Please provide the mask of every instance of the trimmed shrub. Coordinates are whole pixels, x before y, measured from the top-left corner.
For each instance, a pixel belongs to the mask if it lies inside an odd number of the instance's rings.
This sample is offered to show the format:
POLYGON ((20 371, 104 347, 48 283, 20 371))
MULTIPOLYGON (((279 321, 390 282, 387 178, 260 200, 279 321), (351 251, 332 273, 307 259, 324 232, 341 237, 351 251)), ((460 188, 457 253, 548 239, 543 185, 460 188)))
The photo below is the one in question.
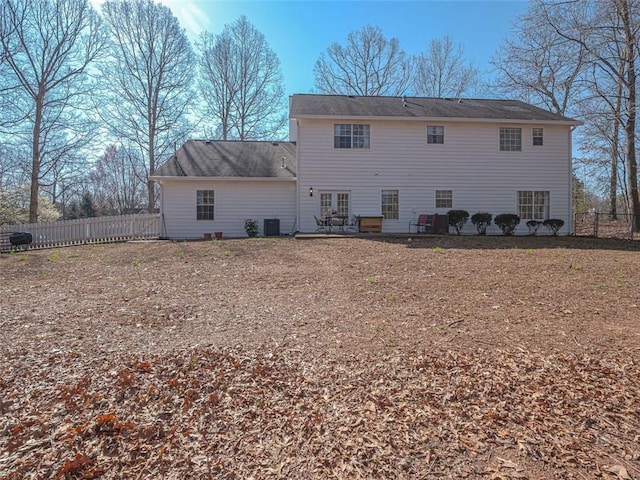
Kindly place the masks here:
POLYGON ((447 212, 448 218, 448 222, 450 226, 454 227, 458 235, 461 235, 461 231, 463 227, 469 219, 469 212, 462 210, 450 210, 447 212))
POLYGON ((494 220, 494 224, 498 226, 502 231, 504 235, 513 235, 514 232, 517 226, 520 222, 520 217, 515 214, 508 214, 506 213, 497 215, 494 220))
POLYGON ((487 227, 491 224, 492 218, 492 214, 484 212, 478 212, 471 216, 471 221, 476 227, 478 235, 486 235, 486 231, 487 227))
POLYGON ((259 229, 258 221, 253 219, 246 219, 245 222, 244 227, 246 232, 249 237, 256 237, 258 233, 259 229))
POLYGON ((543 222, 542 221, 534 220, 530 220, 526 222, 526 225, 528 229, 529 235, 533 236, 537 235, 536 234, 543 222))
POLYGON ((548 229, 550 233, 555 236, 557 235, 559 230, 563 227, 564 223, 564 220, 560 219, 547 219, 543 221, 543 225, 548 229))

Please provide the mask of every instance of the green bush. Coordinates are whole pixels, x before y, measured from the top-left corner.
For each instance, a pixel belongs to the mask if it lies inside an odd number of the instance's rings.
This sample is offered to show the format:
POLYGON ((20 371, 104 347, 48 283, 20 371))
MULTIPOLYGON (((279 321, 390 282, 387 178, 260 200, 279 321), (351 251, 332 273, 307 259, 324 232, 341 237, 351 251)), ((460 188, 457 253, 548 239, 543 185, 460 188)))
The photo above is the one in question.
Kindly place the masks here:
POLYGON ((494 224, 498 226, 502 231, 504 235, 513 235, 514 232, 517 226, 520 222, 520 217, 515 214, 505 214, 497 214, 494 220, 494 224))
POLYGON ((478 235, 486 235, 486 231, 487 227, 491 224, 492 218, 492 214, 484 212, 478 212, 471 216, 471 221, 476 227, 478 235))
POLYGON ((555 236, 557 235, 559 230, 563 227, 564 223, 564 220, 560 219, 547 219, 543 221, 543 225, 555 236))
POLYGON ((526 223, 529 233, 529 235, 533 236, 537 235, 536 234, 543 222, 536 220, 530 220, 526 222, 526 223))
POLYGON ((256 237, 258 233, 259 230, 258 221, 253 219, 246 219, 245 222, 244 227, 246 232, 249 237, 256 237))
POLYGON ((450 226, 454 227, 454 228, 459 236, 463 227, 469 219, 469 212, 462 210, 450 210, 447 212, 448 218, 448 222, 450 226))

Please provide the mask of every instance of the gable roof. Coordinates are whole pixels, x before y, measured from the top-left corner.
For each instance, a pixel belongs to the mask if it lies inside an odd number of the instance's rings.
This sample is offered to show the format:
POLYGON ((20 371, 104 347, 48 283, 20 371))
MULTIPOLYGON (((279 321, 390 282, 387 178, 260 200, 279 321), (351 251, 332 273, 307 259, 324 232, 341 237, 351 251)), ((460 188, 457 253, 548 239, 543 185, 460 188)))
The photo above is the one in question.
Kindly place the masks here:
POLYGON ((234 141, 188 140, 178 151, 153 173, 152 177, 208 177, 269 178, 292 179, 296 178, 295 167, 296 150, 294 142, 234 141))
POLYGON ((383 117, 387 119, 436 119, 493 121, 538 122, 560 122, 571 125, 581 125, 579 121, 515 100, 431 98, 417 97, 386 97, 335 95, 297 94, 290 97, 290 118, 370 118, 383 117))

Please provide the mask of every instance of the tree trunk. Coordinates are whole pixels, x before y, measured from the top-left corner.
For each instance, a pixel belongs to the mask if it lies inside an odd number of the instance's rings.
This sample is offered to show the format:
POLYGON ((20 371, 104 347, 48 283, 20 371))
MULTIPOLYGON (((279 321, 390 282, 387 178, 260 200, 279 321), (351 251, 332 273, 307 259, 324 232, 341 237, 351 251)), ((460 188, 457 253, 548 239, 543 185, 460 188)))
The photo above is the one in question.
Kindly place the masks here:
POLYGON ((633 218, 633 231, 640 231, 640 198, 638 190, 638 174, 635 143, 636 127, 636 92, 635 49, 636 40, 631 22, 628 0, 621 0, 620 5, 626 43, 625 53, 627 66, 628 100, 627 104, 628 112, 628 120, 625 126, 626 146, 626 153, 628 165, 628 177, 629 189, 633 218))
POLYGON ((616 100, 616 108, 614 114, 614 125, 612 139, 611 161, 609 199, 609 212, 611 220, 617 220, 618 182, 618 167, 619 145, 620 121, 623 87, 622 82, 618 81, 617 95, 616 100))
MULTIPOLYGON (((155 198, 154 181, 149 178, 147 182, 148 196, 148 213, 154 213, 155 207, 155 198)), ((149 145, 149 174, 152 175, 155 169, 155 154, 154 150, 155 146, 152 134, 150 132, 149 145)))
POLYGON ((44 101, 44 94, 40 92, 36 98, 35 113, 32 144, 32 163, 31 180, 30 193, 29 216, 29 223, 37 223, 38 219, 39 195, 39 186, 40 166, 41 162, 40 155, 40 138, 42 123, 42 112, 44 101))
MULTIPOLYGON (((147 128, 148 140, 149 172, 149 176, 153 175, 155 168, 155 136, 156 128, 157 108, 154 100, 153 103, 148 104, 148 124, 147 128)), ((148 213, 154 213, 155 207, 154 181, 149 178, 147 179, 148 201, 148 213)), ((155 100, 157 97, 154 90, 150 88, 149 93, 153 94, 155 100)))

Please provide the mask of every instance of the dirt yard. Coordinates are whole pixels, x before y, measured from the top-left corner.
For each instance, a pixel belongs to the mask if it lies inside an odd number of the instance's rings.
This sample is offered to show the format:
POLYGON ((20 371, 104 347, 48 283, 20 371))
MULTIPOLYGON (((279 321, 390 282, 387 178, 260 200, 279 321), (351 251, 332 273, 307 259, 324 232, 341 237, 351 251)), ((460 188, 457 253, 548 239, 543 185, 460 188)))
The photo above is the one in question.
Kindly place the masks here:
POLYGON ((88 246, 0 255, 0 479, 161 478, 502 479, 640 479, 640 243, 631 241, 540 237, 452 237, 414 239, 256 239, 182 243, 150 242, 88 246))

